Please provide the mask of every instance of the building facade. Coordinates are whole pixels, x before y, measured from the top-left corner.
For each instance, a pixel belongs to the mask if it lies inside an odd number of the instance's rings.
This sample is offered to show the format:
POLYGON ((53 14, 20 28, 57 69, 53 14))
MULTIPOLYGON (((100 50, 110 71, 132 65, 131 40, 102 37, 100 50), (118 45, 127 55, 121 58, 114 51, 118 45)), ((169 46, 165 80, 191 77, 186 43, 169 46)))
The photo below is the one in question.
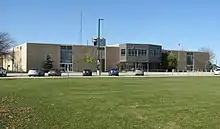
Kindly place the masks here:
POLYGON ((162 55, 161 54, 162 46, 158 45, 144 44, 133 44, 129 43, 127 44, 121 44, 119 45, 120 53, 119 57, 120 61, 119 60, 120 64, 122 70, 128 70, 137 69, 137 68, 146 70, 151 69, 159 69, 161 63, 161 59, 162 55))
MULTIPOLYGON (((95 72, 97 66, 96 62, 97 58, 97 48, 93 46, 77 45, 70 45, 54 44, 32 43, 25 43, 23 44, 15 47, 14 50, 14 61, 13 65, 12 62, 10 58, 5 58, 3 61, 3 67, 7 68, 8 70, 15 71, 22 71, 26 72, 30 69, 33 68, 42 68, 44 62, 47 55, 50 55, 53 61, 53 68, 56 69, 62 69, 66 71, 82 71, 82 70, 87 68, 91 69, 95 72), (88 57, 91 60, 93 61, 88 61, 88 57)), ((102 50, 100 50, 101 56, 102 71, 106 71, 112 67, 117 65, 119 60, 118 53, 119 55, 119 48, 117 47, 102 47, 102 50)))
POLYGON ((176 55, 177 59, 177 63, 178 65, 177 69, 180 71, 194 71, 192 70, 201 71, 206 70, 206 65, 208 64, 209 60, 209 53, 204 52, 190 51, 171 50, 163 50, 163 52, 166 52, 171 53, 175 55, 176 55))
MULTIPOLYGON (((55 44, 33 43, 24 43, 24 44, 14 47, 14 60, 13 64, 10 57, 6 58, 0 62, 4 68, 13 71, 22 71, 26 72, 32 68, 42 68, 44 62, 47 55, 50 55, 53 61, 53 68, 58 69, 62 69, 65 71, 81 71, 84 69, 90 69, 94 72, 97 68, 97 47, 93 46, 81 45, 69 45, 55 44)), ((124 44, 121 44, 117 46, 104 46, 100 48, 101 66, 102 71, 107 71, 114 67, 118 67, 122 70, 131 70, 139 68, 146 70, 159 70, 162 62, 162 52, 166 51, 162 49, 162 45, 144 44, 137 44, 128 43, 124 44)), ((199 69, 203 70, 208 61, 209 57, 208 53, 196 52, 181 51, 171 50, 167 50, 167 51, 177 55, 178 59, 178 70, 192 70, 192 66, 195 69, 199 69)))

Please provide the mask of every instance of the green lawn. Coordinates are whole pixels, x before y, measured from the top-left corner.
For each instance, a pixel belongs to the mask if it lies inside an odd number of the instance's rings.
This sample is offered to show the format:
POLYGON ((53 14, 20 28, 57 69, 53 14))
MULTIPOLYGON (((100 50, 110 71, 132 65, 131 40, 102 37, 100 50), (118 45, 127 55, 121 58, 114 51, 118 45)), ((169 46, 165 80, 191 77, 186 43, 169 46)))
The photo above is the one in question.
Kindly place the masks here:
POLYGON ((32 129, 36 128, 43 129, 142 129, 144 128, 149 129, 153 128, 158 129, 178 129, 182 128, 187 129, 220 129, 220 78, 216 77, 177 77, 175 78, 93 78, 61 79, 22 79, 0 80, 0 129, 7 127, 14 127, 24 129, 32 129))

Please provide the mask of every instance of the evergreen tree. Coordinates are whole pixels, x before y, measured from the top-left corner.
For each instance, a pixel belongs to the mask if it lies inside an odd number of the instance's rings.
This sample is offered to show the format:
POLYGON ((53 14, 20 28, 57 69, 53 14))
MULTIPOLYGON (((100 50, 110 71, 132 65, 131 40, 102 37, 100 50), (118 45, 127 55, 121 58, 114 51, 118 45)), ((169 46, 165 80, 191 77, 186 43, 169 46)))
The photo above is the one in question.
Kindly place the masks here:
POLYGON ((50 55, 48 54, 47 54, 45 59, 44 61, 43 68, 46 70, 44 71, 48 71, 53 68, 53 61, 50 55))

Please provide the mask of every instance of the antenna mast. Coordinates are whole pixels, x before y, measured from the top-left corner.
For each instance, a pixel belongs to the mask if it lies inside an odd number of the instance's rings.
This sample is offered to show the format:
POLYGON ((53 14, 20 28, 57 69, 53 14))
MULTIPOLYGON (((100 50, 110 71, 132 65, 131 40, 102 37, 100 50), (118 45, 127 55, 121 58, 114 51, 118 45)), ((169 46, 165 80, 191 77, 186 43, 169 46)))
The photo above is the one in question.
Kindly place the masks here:
POLYGON ((83 45, 83 15, 81 10, 80 19, 80 44, 83 45))

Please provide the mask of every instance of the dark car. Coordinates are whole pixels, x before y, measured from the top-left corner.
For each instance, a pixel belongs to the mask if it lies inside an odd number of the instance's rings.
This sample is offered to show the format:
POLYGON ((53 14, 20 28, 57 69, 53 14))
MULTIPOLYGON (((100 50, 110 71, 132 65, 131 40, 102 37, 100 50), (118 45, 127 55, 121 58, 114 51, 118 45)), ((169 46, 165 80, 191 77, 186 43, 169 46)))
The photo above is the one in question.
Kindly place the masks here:
POLYGON ((111 76, 119 76, 119 71, 116 69, 112 69, 110 70, 108 75, 111 76))
POLYGON ((48 75, 49 76, 61 76, 61 70, 55 69, 51 69, 53 70, 49 70, 48 75))
POLYGON ((92 76, 92 70, 90 69, 85 69, 82 71, 83 75, 84 76, 92 76))

